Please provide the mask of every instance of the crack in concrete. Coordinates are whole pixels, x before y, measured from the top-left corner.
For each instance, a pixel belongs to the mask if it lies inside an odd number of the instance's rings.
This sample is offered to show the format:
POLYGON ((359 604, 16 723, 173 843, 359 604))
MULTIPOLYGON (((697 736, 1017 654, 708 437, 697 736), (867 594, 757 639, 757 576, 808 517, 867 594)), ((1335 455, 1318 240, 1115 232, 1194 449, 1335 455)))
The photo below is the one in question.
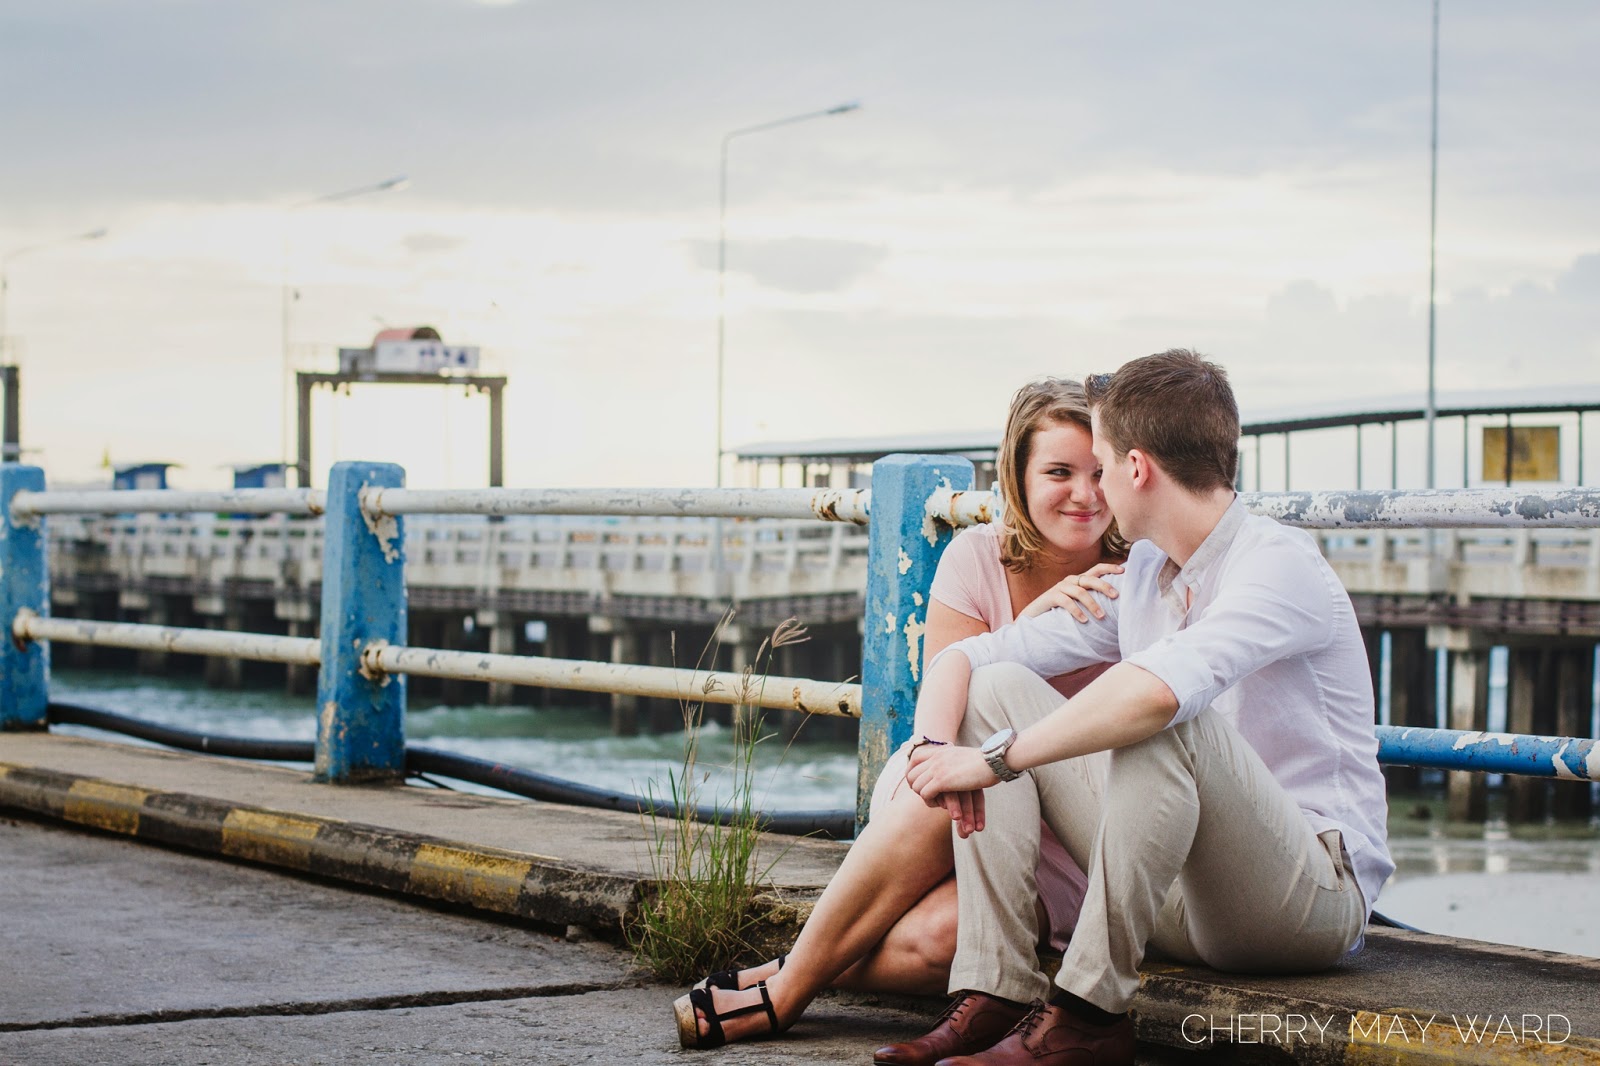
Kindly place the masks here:
POLYGON ((505 988, 386 995, 343 1000, 275 1003, 246 1006, 162 1010, 32 1022, 0 1022, 0 1033, 158 1024, 205 1020, 260 1017, 311 1016, 346 1012, 381 1011, 419 1007, 448 1006, 476 1002, 492 1002, 531 998, 555 998, 615 990, 627 986, 629 982, 621 981, 509 987, 505 988))

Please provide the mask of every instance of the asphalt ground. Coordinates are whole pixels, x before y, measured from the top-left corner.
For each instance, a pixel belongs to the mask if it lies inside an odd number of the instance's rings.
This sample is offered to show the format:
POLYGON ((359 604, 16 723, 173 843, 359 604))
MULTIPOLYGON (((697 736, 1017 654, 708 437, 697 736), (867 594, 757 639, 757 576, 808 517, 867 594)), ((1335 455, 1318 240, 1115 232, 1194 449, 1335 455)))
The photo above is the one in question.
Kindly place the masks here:
MULTIPOLYGON (((32 925, 37 964, 19 960, 0 1000, 0 1035, 26 1032, 48 1043, 50 1033, 72 1027, 132 1055, 134 1031, 145 1025, 277 1024, 285 1036, 339 1015, 399 1011, 480 1012, 538 1040, 503 1061, 554 1062, 679 1059, 667 1004, 682 990, 651 985, 630 971, 626 956, 596 942, 570 946, 579 954, 545 959, 534 948, 559 952, 569 925, 611 940, 649 886, 648 829, 637 816, 405 786, 318 785, 301 771, 45 734, 2 734, 0 738, 0 808, 117 835, 113 842, 155 865, 180 860, 183 871, 210 867, 289 880, 287 897, 258 887, 207 890, 207 899, 232 900, 222 916, 203 917, 186 903, 163 926, 138 920, 165 911, 157 898, 121 903, 144 876, 140 871, 84 873, 78 861, 51 861, 51 849, 4 864, 36 896, 27 905, 50 916, 21 923, 22 904, 0 897, 0 918, 10 930, 32 925), (415 954, 378 938, 386 926, 409 931, 413 915, 441 903, 472 909, 449 939, 469 946, 465 960, 442 947, 415 954), (518 957, 498 969, 496 947, 478 945, 466 928, 504 920, 518 957), (364 926, 344 917, 357 899, 391 908, 364 926), (215 864, 127 843, 129 839, 235 860, 215 864), (308 884, 330 892, 308 910, 293 903, 308 884), (249 955, 287 946, 306 966, 249 955), (89 882, 113 894, 64 904, 89 882), (69 930, 92 927, 99 913, 111 925, 76 942, 69 930), (71 1016, 61 989, 90 988, 71 1016), (55 984, 37 998, 11 993, 36 981, 55 984), (188 976, 199 975, 204 996, 189 1002, 188 976), (258 985, 280 974, 300 974, 286 985, 258 985), (583 967, 610 957, 603 979, 583 967), (192 931, 208 928, 213 939, 187 943, 192 931), (161 990, 184 994, 164 1005, 161 990)), ((1246 976, 1150 961, 1134 1009, 1141 1040, 1186 1051, 1217 1044, 1224 1054, 1306 1062, 1600 1062, 1600 959, 1374 928, 1363 953, 1324 974, 1246 976)), ((877 1043, 922 1030, 940 1005, 921 1002, 874 1003, 837 997, 817 1007, 788 1039, 712 1054, 716 1061, 857 1061, 877 1043)), ((773 887, 761 902, 774 937, 791 936, 848 845, 782 838, 768 841, 773 887)), ((450 1027, 436 1018, 405 1046, 451 1056, 427 1035, 450 1027)), ((37 1046, 14 1053, 0 1040, 0 1063, 50 1061, 37 1046)), ((335 1046, 352 1057, 237 1061, 367 1061, 342 1034, 335 1046)), ((109 1057, 106 1061, 236 1061, 154 1053, 147 1059, 109 1057)), ((161 895, 196 874, 157 878, 161 895)))
MULTIPOLYGON (((925 1031, 933 1012, 932 1004, 882 1004, 865 998, 825 999, 782 1040, 688 1053, 678 1047, 669 1003, 681 990, 646 980, 622 949, 557 931, 235 862, 221 862, 86 831, 24 819, 0 818, 0 901, 9 974, 0 998, 0 1063, 33 1066, 178 1064, 485 1063, 869 1063, 873 1047, 925 1031)), ((1152 1048, 1141 1061, 1152 1064, 1205 1061, 1152 1048)))

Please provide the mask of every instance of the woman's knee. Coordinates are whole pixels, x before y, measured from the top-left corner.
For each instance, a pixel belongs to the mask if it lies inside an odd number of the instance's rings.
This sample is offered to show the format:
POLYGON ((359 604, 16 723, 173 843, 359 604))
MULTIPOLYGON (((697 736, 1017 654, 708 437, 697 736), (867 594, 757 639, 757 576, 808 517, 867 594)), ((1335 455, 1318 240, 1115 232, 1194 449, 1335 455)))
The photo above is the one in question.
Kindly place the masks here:
POLYGON ((947 880, 932 891, 903 917, 891 930, 885 946, 903 958, 915 958, 929 971, 947 970, 955 954, 958 913, 953 881, 947 880))
POLYGON ((1013 662, 996 662, 979 667, 972 672, 968 687, 968 706, 962 725, 962 741, 969 743, 980 742, 1009 723, 1006 709, 1019 686, 1040 683, 1041 679, 1031 669, 1013 662))

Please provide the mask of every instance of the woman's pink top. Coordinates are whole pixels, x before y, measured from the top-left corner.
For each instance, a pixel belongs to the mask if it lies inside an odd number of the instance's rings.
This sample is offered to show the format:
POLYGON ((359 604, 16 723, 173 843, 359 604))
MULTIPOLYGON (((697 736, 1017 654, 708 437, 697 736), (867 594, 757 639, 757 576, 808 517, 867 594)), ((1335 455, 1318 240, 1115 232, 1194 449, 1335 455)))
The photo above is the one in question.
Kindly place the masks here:
MULTIPOLYGON (((971 526, 957 535, 942 555, 930 588, 930 596, 959 613, 981 620, 992 631, 1014 621, 1005 569, 1000 560, 1000 529, 994 523, 971 526)), ((1041 824, 1041 851, 1038 872, 1038 889, 1050 921, 1050 942, 1058 949, 1064 949, 1077 920, 1086 888, 1086 876, 1047 827, 1041 824)), ((1051 679, 1049 683, 1066 697, 1074 695, 1111 665, 1105 664, 1051 679)))

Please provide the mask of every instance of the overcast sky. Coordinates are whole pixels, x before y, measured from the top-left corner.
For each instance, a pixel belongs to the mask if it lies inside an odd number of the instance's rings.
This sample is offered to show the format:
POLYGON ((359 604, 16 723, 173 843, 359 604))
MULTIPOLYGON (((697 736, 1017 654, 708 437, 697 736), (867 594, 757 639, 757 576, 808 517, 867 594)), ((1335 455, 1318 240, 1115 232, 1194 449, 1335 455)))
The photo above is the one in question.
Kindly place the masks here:
MULTIPOLYGON (((0 254, 104 226, 110 234, 9 258, 8 341, 24 369, 24 443, 58 483, 96 477, 101 458, 178 460, 183 485, 219 484, 224 463, 275 460, 281 451, 281 286, 292 285, 291 356, 297 367, 332 369, 338 345, 364 345, 381 324, 436 324, 449 342, 482 345, 491 370, 508 374, 507 482, 515 485, 708 484, 714 475, 718 144, 727 131, 859 99, 861 110, 738 138, 730 145, 726 437, 728 442, 997 427, 1011 390, 1039 373, 1080 376, 1171 345, 1195 346, 1228 366, 1247 412, 1421 391, 1426 380, 1430 9, 1426 0, 1311 4, 835 2, 796 4, 422 0, 0 2, 0 254), (332 205, 292 206, 399 174, 412 185, 332 205)), ((1438 373, 1443 390, 1600 385, 1599 7, 1589 2, 1444 0, 1442 17, 1438 373)), ((417 485, 483 484, 486 403, 455 390, 369 388, 317 400, 317 468, 343 457, 399 461, 417 485)))

